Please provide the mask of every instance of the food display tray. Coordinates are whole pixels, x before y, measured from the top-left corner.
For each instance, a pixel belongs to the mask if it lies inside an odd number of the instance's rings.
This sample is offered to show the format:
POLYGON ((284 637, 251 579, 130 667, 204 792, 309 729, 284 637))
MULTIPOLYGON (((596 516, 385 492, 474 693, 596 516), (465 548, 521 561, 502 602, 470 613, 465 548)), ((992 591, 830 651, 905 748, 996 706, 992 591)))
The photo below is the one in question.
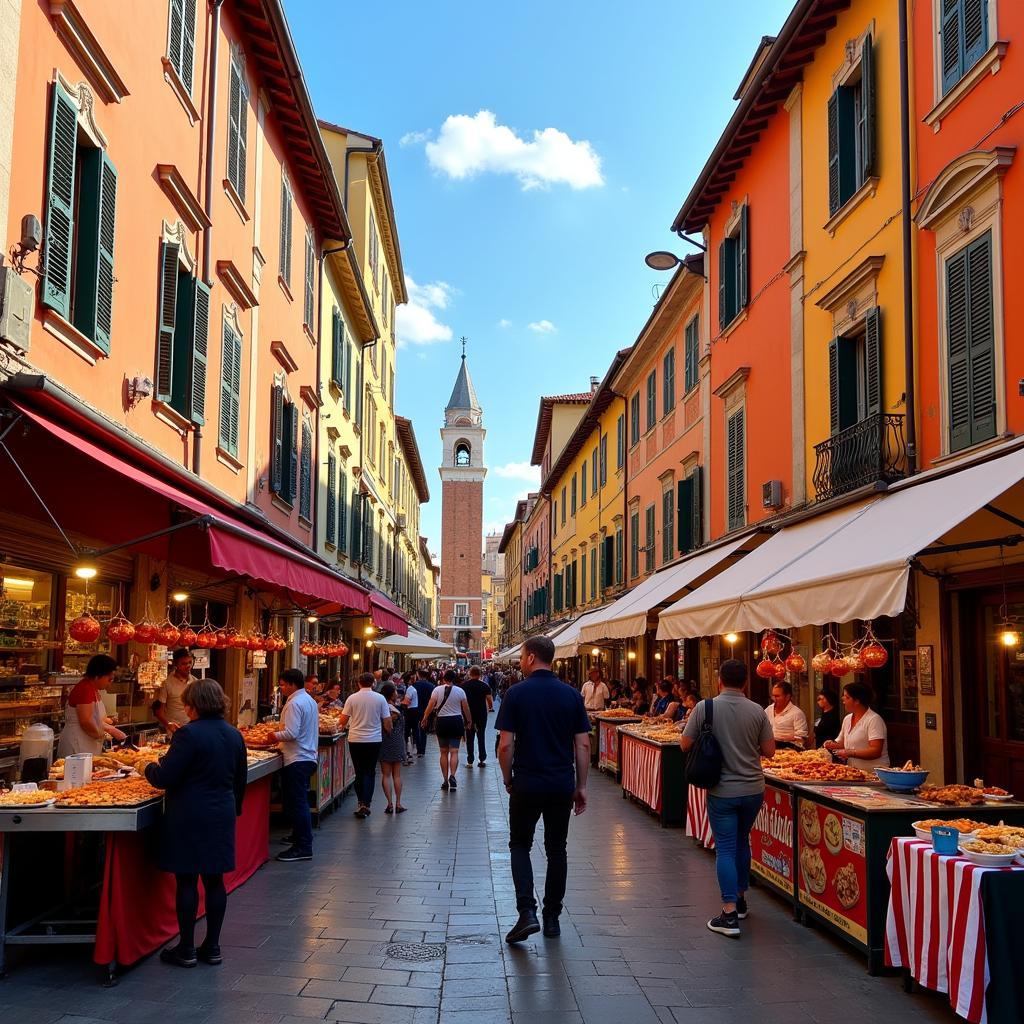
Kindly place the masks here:
POLYGON ((143 803, 120 807, 62 807, 56 805, 40 808, 0 808, 0 832, 107 832, 138 831, 158 821, 162 812, 163 797, 151 799, 143 803))

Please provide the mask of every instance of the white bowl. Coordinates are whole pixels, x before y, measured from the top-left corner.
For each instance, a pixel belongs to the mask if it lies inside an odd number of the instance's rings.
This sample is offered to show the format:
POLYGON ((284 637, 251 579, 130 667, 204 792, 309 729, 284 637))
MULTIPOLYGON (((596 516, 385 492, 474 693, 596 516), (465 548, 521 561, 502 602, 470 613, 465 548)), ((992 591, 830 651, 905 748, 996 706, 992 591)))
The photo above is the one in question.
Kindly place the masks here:
POLYGON ((967 859, 973 863, 985 867, 1000 867, 1009 866, 1014 863, 1018 856, 1017 854, 987 854, 966 850, 961 847, 961 854, 967 859))
MULTIPOLYGON (((918 838, 927 842, 932 842, 933 837, 930 829, 919 829, 914 822, 913 827, 918 838)), ((976 838, 976 832, 966 833, 961 831, 958 836, 958 841, 965 840, 969 841, 976 838)))

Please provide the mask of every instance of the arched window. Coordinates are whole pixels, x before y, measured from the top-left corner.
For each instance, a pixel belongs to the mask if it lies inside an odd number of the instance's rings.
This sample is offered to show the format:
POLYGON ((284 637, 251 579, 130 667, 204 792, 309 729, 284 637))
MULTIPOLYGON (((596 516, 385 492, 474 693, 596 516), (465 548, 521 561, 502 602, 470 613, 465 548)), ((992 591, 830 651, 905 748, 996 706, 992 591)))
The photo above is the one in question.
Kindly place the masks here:
POLYGON ((455 451, 455 465, 459 467, 469 467, 471 460, 471 450, 469 445, 466 441, 461 441, 456 444, 455 451))

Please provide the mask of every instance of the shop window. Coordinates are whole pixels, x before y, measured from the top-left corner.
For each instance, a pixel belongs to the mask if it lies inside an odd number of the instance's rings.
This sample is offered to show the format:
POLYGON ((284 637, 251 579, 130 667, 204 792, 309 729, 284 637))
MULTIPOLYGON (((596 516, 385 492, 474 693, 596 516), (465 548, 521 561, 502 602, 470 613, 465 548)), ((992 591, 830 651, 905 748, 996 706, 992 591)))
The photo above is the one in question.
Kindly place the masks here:
POLYGON ((875 110, 875 77, 872 38, 869 34, 863 40, 860 59, 840 86, 836 88, 829 99, 827 109, 827 120, 829 171, 829 214, 833 215, 871 178, 876 175, 875 110))
POLYGON ((117 171, 105 152, 79 122, 79 104, 61 84, 54 81, 48 137, 49 156, 42 263, 42 304, 54 310, 106 354, 110 351, 114 281, 114 256, 117 171))
POLYGON ((697 384, 698 380, 699 352, 699 316, 694 316, 692 320, 686 325, 684 347, 684 391, 687 395, 697 384))
MULTIPOLYGON (((240 55, 233 54, 230 61, 228 102, 227 179, 243 206, 246 198, 247 150, 247 129, 249 90, 245 77, 244 66, 240 55)), ((288 215, 288 223, 290 229, 291 213, 289 206, 288 215)), ((282 273, 285 281, 289 281, 289 275, 282 273)), ((290 240, 289 242, 289 267, 290 265, 290 240)))
MULTIPOLYGON (((1 565, 0 570, 0 676, 9 682, 24 681, 21 677, 35 675, 50 668, 50 645, 54 638, 54 578, 51 574, 38 572, 14 565, 1 565)), ((6 722, 0 722, 0 733, 9 734, 6 722)))
POLYGON ((941 70, 942 92, 947 93, 975 66, 989 47, 989 25, 988 12, 989 0, 941 0, 941 20, 939 28, 939 57, 941 70))
POLYGON ((719 326, 723 331, 749 303, 749 205, 743 204, 733 227, 719 245, 718 262, 719 275, 718 286, 719 326))

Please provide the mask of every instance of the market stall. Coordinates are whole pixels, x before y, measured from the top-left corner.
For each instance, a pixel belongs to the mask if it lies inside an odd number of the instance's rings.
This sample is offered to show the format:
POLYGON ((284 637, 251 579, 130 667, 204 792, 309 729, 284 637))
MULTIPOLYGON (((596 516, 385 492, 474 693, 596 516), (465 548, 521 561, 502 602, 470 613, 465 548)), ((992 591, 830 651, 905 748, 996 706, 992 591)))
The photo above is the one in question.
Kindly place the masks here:
POLYGON ((687 802, 685 834, 695 839, 698 845, 709 850, 714 849, 715 845, 707 808, 707 790, 696 786, 687 786, 687 802))
POLYGON ((618 729, 621 725, 640 722, 642 718, 629 712, 612 709, 594 716, 597 723, 597 766, 599 770, 610 773, 617 781, 621 776, 620 740, 618 729))
POLYGON ((619 726, 619 734, 622 790, 624 798, 631 798, 645 806, 657 816, 662 827, 679 827, 684 825, 687 801, 684 773, 684 756, 678 744, 679 735, 672 726, 660 723, 619 726))
POLYGON ((1011 909, 1024 905, 1024 866, 1019 857, 1015 866, 994 868, 974 864, 963 856, 944 856, 936 852, 931 841, 912 838, 894 838, 887 867, 891 886, 885 933, 885 964, 904 969, 910 978, 927 989, 948 994, 951 1007, 960 1016, 976 1024, 1016 1024, 1024 1018, 1024 986, 1017 975, 1024 956, 1024 941, 1011 909))
MULTIPOLYGON (((94 961, 106 969, 108 982, 113 982, 117 965, 130 965, 159 948, 177 933, 174 876, 157 869, 154 856, 162 810, 162 795, 140 779, 75 788, 56 795, 57 802, 41 807, 0 807, 0 975, 6 971, 6 945, 92 944, 94 961), (117 795, 105 796, 99 785, 119 789, 117 795), (42 885, 40 880, 47 866, 56 870, 42 885), (89 875, 90 868, 98 868, 98 877, 89 875), (60 872, 71 863, 76 870, 60 872)), ((281 769, 282 759, 278 754, 251 751, 242 813, 236 824, 236 869, 224 878, 229 892, 246 882, 269 858, 270 778, 281 769)))

